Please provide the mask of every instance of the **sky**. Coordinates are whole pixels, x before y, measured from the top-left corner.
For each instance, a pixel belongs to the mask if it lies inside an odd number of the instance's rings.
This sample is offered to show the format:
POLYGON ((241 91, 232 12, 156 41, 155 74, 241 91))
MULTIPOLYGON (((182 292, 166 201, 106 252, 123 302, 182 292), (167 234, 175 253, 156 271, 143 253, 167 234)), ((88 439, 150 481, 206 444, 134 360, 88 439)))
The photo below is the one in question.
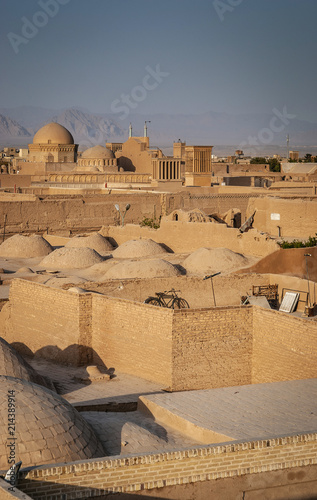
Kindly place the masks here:
POLYGON ((1 25, 0 48, 1 65, 0 80, 0 107, 37 106, 55 109, 80 107, 96 113, 124 113, 128 109, 141 113, 200 114, 209 111, 232 113, 271 113, 274 108, 281 109, 286 106, 288 113, 294 114, 300 119, 317 122, 317 68, 316 61, 317 33, 317 0, 0 0, 1 25))

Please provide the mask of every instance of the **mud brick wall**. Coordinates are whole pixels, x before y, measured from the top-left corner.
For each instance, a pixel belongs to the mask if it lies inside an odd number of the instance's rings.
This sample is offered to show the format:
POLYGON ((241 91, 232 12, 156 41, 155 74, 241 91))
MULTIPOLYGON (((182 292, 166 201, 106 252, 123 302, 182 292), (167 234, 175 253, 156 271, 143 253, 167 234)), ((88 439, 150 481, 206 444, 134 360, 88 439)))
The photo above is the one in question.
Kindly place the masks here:
POLYGON ((205 194, 196 194, 192 193, 184 198, 183 203, 183 207, 174 206, 177 199, 177 197, 174 202, 171 195, 169 199, 169 207, 173 208, 171 211, 177 208, 182 208, 185 210, 190 210, 198 207, 209 215, 214 213, 223 214, 233 208, 238 208, 241 212, 242 222, 245 220, 249 199, 257 196, 255 193, 251 194, 237 194, 239 193, 231 194, 215 194, 211 195, 205 194))
MULTIPOLYGON (((196 483, 198 488, 206 481, 215 481, 222 482, 226 478, 230 478, 233 486, 240 476, 247 475, 248 480, 246 486, 247 496, 241 490, 237 496, 237 487, 233 489, 234 493, 230 498, 253 498, 254 482, 260 473, 267 473, 259 482, 264 490, 258 498, 280 498, 279 489, 271 496, 266 488, 272 488, 272 471, 284 470, 288 472, 283 484, 293 488, 295 483, 300 483, 300 477, 305 478, 305 466, 317 464, 317 435, 313 433, 287 437, 230 444, 205 446, 189 450, 150 454, 141 456, 120 457, 76 462, 72 464, 40 467, 27 471, 19 483, 19 488, 36 500, 61 500, 65 498, 107 498, 107 494, 114 492, 134 493, 148 489, 150 494, 152 489, 196 483), (297 480, 291 472, 293 468, 302 468, 297 480)), ((310 493, 316 492, 316 475, 310 486, 310 493)), ((180 495, 172 498, 185 498, 180 495)), ((316 498, 310 494, 307 498, 316 498)), ((282 498, 289 498, 287 494, 282 498)))
POLYGON ((85 364, 90 361, 92 356, 91 347, 91 330, 90 326, 91 310, 91 296, 81 295, 24 280, 14 279, 10 287, 9 310, 10 319, 5 338, 9 343, 13 343, 22 353, 27 351, 22 346, 27 346, 34 354, 39 351, 42 357, 63 363, 75 365, 85 364))
POLYGON ((0 496, 1 500, 33 500, 29 496, 17 489, 17 487, 14 487, 9 483, 0 478, 0 496))
POLYGON ((262 257, 280 249, 275 240, 269 238, 265 235, 253 229, 242 234, 235 228, 229 228, 223 224, 185 222, 177 221, 163 221, 162 219, 160 228, 156 230, 146 227, 142 227, 128 224, 123 227, 115 226, 104 226, 101 232, 103 236, 113 238, 119 245, 126 241, 140 237, 152 239, 158 243, 162 243, 166 245, 175 253, 190 253, 202 247, 213 248, 227 248, 235 252, 262 257))
POLYGON ((108 368, 113 367, 118 370, 148 379, 162 384, 162 388, 171 385, 172 361, 172 328, 173 310, 165 309, 140 303, 135 303, 127 300, 110 298, 103 296, 93 295, 92 304, 92 318, 93 350, 108 368))
POLYGON ((278 225, 280 228, 281 237, 289 237, 306 238, 315 236, 317 224, 317 201, 316 197, 303 199, 294 198, 286 199, 275 197, 258 197, 250 200, 247 212, 248 216, 255 212, 253 227, 260 231, 264 231, 274 236, 278 236, 279 232, 278 225), (271 214, 279 214, 279 220, 271 220, 271 214))
POLYGON ((218 213, 222 214, 233 207, 241 210, 243 221, 251 194, 235 194, 194 195, 187 191, 173 194, 136 192, 132 193, 118 193, 109 191, 104 194, 38 196, 32 201, 26 201, 16 196, 14 201, 0 200, 0 233, 2 232, 4 218, 6 214, 6 234, 12 234, 22 232, 39 232, 48 230, 54 232, 69 230, 74 232, 99 229, 104 225, 110 225, 116 223, 121 224, 114 206, 117 202, 123 208, 128 202, 131 206, 125 217, 125 223, 138 223, 145 217, 158 219, 162 215, 168 214, 179 208, 186 210, 197 208, 204 210, 207 214, 218 213))
POLYGON ((32 353, 51 360, 76 366, 94 363, 160 383, 164 389, 177 390, 188 390, 310 378, 317 377, 316 349, 317 335, 317 324, 313 321, 258 307, 244 306, 219 307, 206 309, 172 310, 97 294, 77 294, 64 290, 51 288, 44 285, 16 278, 11 285, 9 302, 4 306, 0 314, 0 324, 3 337, 23 354, 32 353))
POLYGON ((250 384, 251 380, 252 332, 253 316, 251 307, 220 307, 215 309, 195 310, 180 310, 174 312, 173 323, 173 390, 187 390, 211 388, 250 384))
POLYGON ((11 234, 25 232, 42 232, 48 229, 50 232, 96 230, 107 224, 122 223, 114 206, 117 202, 121 207, 125 207, 128 202, 132 205, 125 217, 126 222, 138 222, 145 217, 153 218, 154 214, 158 218, 161 214, 161 194, 150 193, 132 194, 108 194, 101 195, 87 195, 83 196, 77 195, 62 195, 37 197, 32 201, 21 201, 17 198, 13 201, 6 201, 0 200, 0 233, 2 233, 4 217, 6 214, 6 234, 11 234))
POLYGON ((18 175, 3 174, 5 175, 0 175, 0 188, 7 188, 9 187, 14 188, 15 184, 17 189, 21 187, 27 187, 31 185, 31 175, 18 175))
POLYGON ((313 378, 317 377, 317 355, 316 351, 317 339, 317 326, 316 322, 301 318, 296 318, 285 313, 253 307, 254 321, 254 330, 252 370, 252 383, 260 383, 291 380, 313 378))

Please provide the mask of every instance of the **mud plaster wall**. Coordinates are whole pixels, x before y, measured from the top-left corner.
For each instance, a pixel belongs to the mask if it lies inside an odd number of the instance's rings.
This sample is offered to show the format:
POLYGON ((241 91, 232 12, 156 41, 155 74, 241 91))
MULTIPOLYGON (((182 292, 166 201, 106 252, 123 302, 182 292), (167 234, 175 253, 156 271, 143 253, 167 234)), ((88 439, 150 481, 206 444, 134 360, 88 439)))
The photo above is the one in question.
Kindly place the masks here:
POLYGON ((31 175, 22 175, 16 176, 18 175, 2 174, 4 175, 0 175, 0 188, 14 188, 15 185, 17 189, 21 187, 27 187, 31 185, 31 175))
POLYGON ((120 194, 114 196, 108 195, 100 196, 94 195, 69 197, 61 196, 50 197, 42 199, 38 198, 34 201, 18 201, 19 197, 14 201, 0 201, 0 234, 2 231, 4 218, 6 214, 6 234, 26 231, 31 232, 39 232, 49 230, 49 232, 90 230, 99 229, 105 224, 120 223, 119 217, 114 205, 118 203, 121 208, 131 202, 131 207, 126 216, 127 221, 140 221, 144 216, 152 218, 156 213, 159 218, 161 203, 159 194, 145 194, 140 197, 136 195, 127 196, 120 194))
MULTIPOLYGON (((283 288, 284 290, 284 295, 286 291, 294 291, 300 293, 299 299, 300 299, 296 307, 296 311, 303 313, 305 309, 308 289, 309 286, 310 299, 313 304, 317 296, 317 283, 312 281, 308 281, 294 276, 281 275, 273 274, 265 274, 261 276, 264 278, 269 279, 270 284, 278 284, 279 302, 281 302, 282 298, 283 288)), ((309 301, 309 295, 308 297, 308 303, 309 301)))
POLYGON ((205 211, 208 216, 214 213, 223 214, 233 208, 238 208, 241 212, 243 221, 244 221, 250 197, 254 197, 258 196, 254 192, 246 193, 225 193, 219 194, 199 193, 199 188, 185 193, 175 193, 167 196, 166 203, 166 214, 168 214, 174 210, 180 208, 186 211, 191 210, 195 208, 199 208, 204 211, 205 211))
POLYGON ((176 253, 190 253, 202 247, 214 248, 223 247, 239 253, 254 256, 263 257, 279 249, 280 248, 275 241, 268 238, 264 235, 255 230, 251 230, 245 233, 241 234, 238 228, 227 228, 225 224, 186 222, 162 221, 160 228, 156 230, 129 224, 122 228, 113 226, 103 227, 101 233, 105 236, 113 238, 119 245, 131 239, 146 238, 150 238, 159 243, 163 243, 176 253))
MULTIPOLYGON (((189 302, 190 308, 205 308, 214 306, 214 302, 211 284, 210 280, 204 280, 200 277, 178 276, 180 277, 162 278, 111 280, 97 283, 95 282, 86 282, 81 285, 85 289, 114 297, 141 302, 144 302, 147 297, 155 295, 155 292, 162 292, 173 288, 179 291, 179 295, 189 302)), ((249 294, 252 289, 252 285, 264 285, 269 284, 270 280, 269 275, 249 274, 239 274, 235 275, 221 275, 217 276, 213 279, 213 283, 216 301, 217 306, 241 305, 241 297, 249 294)), ((71 288, 71 284, 66 286, 71 288)))
POLYGON ((244 218, 251 194, 196 195, 189 192, 168 194, 169 193, 142 192, 128 193, 105 191, 104 195, 61 195, 37 197, 35 201, 25 201, 17 195, 14 201, 4 201, 0 198, 0 232, 2 232, 4 218, 6 214, 6 234, 24 231, 34 232, 46 231, 55 232, 68 230, 75 231, 100 229, 102 226, 116 223, 122 224, 114 206, 117 202, 122 209, 129 203, 131 207, 126 216, 125 223, 139 222, 145 217, 158 219, 162 215, 168 214, 175 209, 180 208, 187 210, 195 208, 200 208, 208 214, 216 213, 224 213, 232 208, 238 208, 242 213, 242 218, 244 218))
POLYGON ((313 199, 286 199, 270 197, 258 197, 260 198, 250 199, 249 206, 247 212, 248 216, 255 212, 253 227, 261 231, 267 232, 274 236, 278 236, 278 225, 281 229, 281 237, 290 237, 307 238, 310 236, 315 236, 317 229, 317 198, 313 199), (272 214, 279 214, 279 220, 272 220, 272 214))

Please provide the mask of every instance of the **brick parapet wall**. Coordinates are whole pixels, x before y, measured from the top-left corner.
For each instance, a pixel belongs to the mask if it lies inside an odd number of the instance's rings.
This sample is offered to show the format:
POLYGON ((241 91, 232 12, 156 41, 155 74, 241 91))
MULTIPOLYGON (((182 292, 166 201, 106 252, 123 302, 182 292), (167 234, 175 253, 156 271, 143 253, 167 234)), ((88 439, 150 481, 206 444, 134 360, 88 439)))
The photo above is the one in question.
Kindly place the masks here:
POLYGON ((93 363, 92 338, 92 293, 87 293, 85 294, 79 295, 79 334, 78 341, 80 352, 80 364, 85 365, 93 363))
POLYGON ((52 498, 61 499, 64 493, 70 498, 84 498, 93 496, 97 497, 112 492, 134 492, 142 490, 149 490, 170 485, 178 485, 245 475, 317 464, 317 433, 311 433, 262 440, 242 441, 230 444, 214 445, 179 451, 149 454, 141 456, 117 457, 76 462, 65 465, 44 466, 24 471, 24 478, 19 481, 19 488, 36 500, 48 500, 52 498))
POLYGON ((122 299, 116 299, 99 295, 93 295, 92 302, 92 316, 93 350, 107 367, 114 367, 119 370, 160 383, 165 387, 171 385, 172 361, 172 325, 173 311, 169 309, 164 309, 122 299))
POLYGON ((220 307, 209 309, 199 309, 174 311, 173 322, 173 390, 189 390, 250 384, 252 368, 252 344, 253 316, 252 307, 237 306, 235 307, 220 307))
MULTIPOLYGON (((77 294, 21 279, 14 279, 11 284, 9 297, 10 317, 10 324, 6 331, 6 341, 19 345, 22 352, 24 344, 34 353, 41 351, 41 356, 59 362, 78 365, 83 363, 82 354, 81 342, 88 335, 80 331, 80 324, 84 321, 81 311, 81 303, 87 299, 77 294)), ((89 348, 89 344, 84 345, 89 348)))
POLYGON ((317 336, 317 323, 304 318, 296 317, 277 311, 254 307, 253 310, 254 321, 252 367, 252 383, 260 383, 300 379, 313 378, 317 376, 316 352, 317 336))

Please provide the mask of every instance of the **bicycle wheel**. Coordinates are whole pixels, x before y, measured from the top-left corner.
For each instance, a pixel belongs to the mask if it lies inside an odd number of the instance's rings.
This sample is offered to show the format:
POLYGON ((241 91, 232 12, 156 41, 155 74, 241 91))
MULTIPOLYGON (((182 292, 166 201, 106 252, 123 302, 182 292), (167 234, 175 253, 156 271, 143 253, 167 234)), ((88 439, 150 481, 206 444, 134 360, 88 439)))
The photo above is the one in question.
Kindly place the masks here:
POLYGON ((148 297, 144 302, 144 303, 156 306, 162 306, 161 302, 158 298, 154 297, 148 297))
POLYGON ((176 298, 173 300, 172 307, 174 309, 189 308, 189 304, 188 303, 185 299, 181 298, 176 298))

